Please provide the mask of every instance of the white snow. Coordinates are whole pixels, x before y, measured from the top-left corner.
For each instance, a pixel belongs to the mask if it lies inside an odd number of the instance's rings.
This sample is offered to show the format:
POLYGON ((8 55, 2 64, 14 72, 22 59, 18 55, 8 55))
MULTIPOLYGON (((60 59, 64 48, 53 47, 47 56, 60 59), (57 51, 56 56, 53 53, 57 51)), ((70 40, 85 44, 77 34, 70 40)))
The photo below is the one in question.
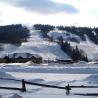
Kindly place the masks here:
POLYGON ((72 34, 66 31, 62 31, 55 29, 57 30, 50 31, 48 34, 49 36, 53 38, 54 41, 56 41, 58 37, 62 36, 65 41, 69 41, 70 38, 74 38, 78 40, 79 42, 81 40, 80 37, 74 34, 72 34))
POLYGON ((0 78, 13 78, 13 76, 5 72, 1 71, 0 72, 0 78))
POLYGON ((58 66, 55 64, 52 65, 51 62, 48 66, 43 65, 45 66, 43 66, 38 64, 36 65, 34 64, 29 66, 24 63, 19 65, 16 64, 15 67, 13 64, 7 65, 8 64, 1 66, 0 70, 2 71, 13 72, 19 72, 26 73, 24 72, 29 73, 55 73, 66 74, 70 74, 68 73, 73 74, 97 74, 98 72, 98 65, 96 64, 92 65, 94 64, 73 64, 71 65, 67 64, 63 65, 62 63, 62 65, 58 64, 58 66), (50 65, 51 64, 51 67, 50 65))
POLYGON ((95 31, 92 31, 92 32, 94 35, 95 37, 97 35, 95 31))
MULTIPOLYGON (((12 66, 4 67, 1 66, 0 69, 1 71, 5 71, 3 72, 9 74, 14 77, 16 78, 14 79, 23 79, 23 78, 27 81, 38 83, 40 83, 59 86, 65 87, 69 83, 71 85, 97 85, 98 79, 98 66, 79 66, 75 67, 77 66, 72 67, 70 66, 64 66, 58 65, 60 66, 20 66, 22 67, 18 66, 13 67, 12 66), (53 73, 56 69, 57 73, 53 73), (38 71, 35 74, 34 70, 38 71), (43 73, 41 73, 40 72, 42 69, 43 71, 43 73), (62 74, 62 69, 65 72, 63 73, 62 74), (67 70, 70 73, 66 73, 67 70), (72 70, 74 70, 73 73, 72 75, 72 70), (27 69, 28 71, 28 72, 26 71, 27 69), (44 73, 45 72, 46 70, 46 73, 44 73), (91 73, 86 73, 89 72, 91 73)), ((24 98, 55 98, 53 97, 60 98, 92 98, 92 96, 87 96, 77 95, 79 96, 73 95, 77 93, 78 94, 95 93, 97 93, 98 89, 92 88, 91 89, 85 88, 72 88, 72 89, 69 96, 66 96, 66 92, 65 90, 61 90, 53 88, 48 88, 36 86, 26 85, 27 91, 28 92, 24 92, 9 90, 4 90, 0 89, 0 95, 4 98, 20 98, 22 97, 17 97, 18 95, 23 97, 24 98)), ((7 81, 7 84, 5 80, 0 80, 0 86, 5 85, 7 87, 21 87, 21 82, 19 82, 11 80, 7 81)), ((13 66, 14 66, 14 64, 12 64, 13 66)), ((10 76, 9 78, 11 78, 10 76)))
POLYGON ((29 52, 34 54, 38 54, 44 58, 42 59, 48 59, 55 60, 57 58, 65 58, 66 59, 70 57, 66 55, 68 54, 66 54, 61 50, 59 45, 57 43, 51 42, 48 41, 43 39, 40 34, 40 33, 35 31, 31 31, 31 35, 32 34, 30 39, 29 39, 27 43, 23 43, 21 47, 19 47, 19 49, 14 52, 20 51, 18 52, 22 51, 20 52, 29 52))
POLYGON ((80 49, 81 49, 87 54, 88 58, 94 61, 97 59, 98 59, 98 46, 91 42, 92 41, 86 40, 88 41, 81 41, 80 43, 70 42, 73 47, 74 47, 78 46, 79 48, 80 49))
MULTIPOLYGON (((32 62, 22 63, 16 63, 4 64, 0 64, 0 78, 9 78, 20 79, 24 79, 27 81, 38 83, 41 83, 53 85, 65 87, 68 83, 71 85, 98 85, 98 64, 91 63, 87 63, 82 61, 77 63, 71 64, 62 64, 52 63, 48 63, 48 67, 46 64, 32 64, 32 62)), ((12 45, 9 44, 5 45, 4 46, 4 51, 2 51, 0 52, 0 56, 4 56, 6 54, 19 53, 22 55, 23 51, 25 53, 37 54, 41 56, 45 59, 49 59, 54 60, 57 58, 70 59, 70 57, 61 50, 59 45, 54 42, 50 42, 47 40, 42 38, 42 37, 39 32, 41 31, 38 31, 32 30, 31 32, 31 36, 28 40, 28 42, 22 43, 23 44, 19 47, 12 45)), ((0 96, 2 96, 2 98, 55 98, 53 97, 60 98, 97 98, 98 96, 91 96, 73 95, 76 94, 97 93, 98 93, 98 88, 74 88, 71 91, 69 96, 66 95, 66 91, 53 88, 48 88, 36 86, 26 85, 27 91, 28 92, 23 92, 10 90, 6 90, 0 89, 0 96)), ((89 58, 94 58, 95 60, 94 56, 98 57, 98 46, 97 46, 89 40, 89 39, 86 35, 86 40, 85 42, 81 41, 80 44, 76 43, 70 42, 72 46, 78 45, 80 49, 82 49, 88 54, 89 58)), ((0 79, 0 86, 11 87, 22 87, 21 82, 16 81, 12 80, 4 80, 0 79)), ((59 31, 57 35, 56 32, 49 32, 58 36, 60 36, 64 34, 66 35, 67 32, 63 32, 59 31)), ((76 35, 70 35, 72 37, 76 35)), ((23 56, 26 57, 26 55, 23 56)))
POLYGON ((70 57, 60 49, 60 46, 56 43, 47 41, 46 39, 43 39, 40 33, 40 31, 35 30, 31 30, 30 34, 31 33, 30 39, 29 37, 28 42, 22 43, 23 44, 19 47, 15 46, 10 44, 4 45, 4 51, 0 51, 0 56, 4 56, 3 57, 7 54, 11 54, 10 55, 14 53, 18 53, 16 54, 20 53, 22 56, 26 57, 27 56, 22 54, 24 53, 37 54, 43 57, 43 59, 48 60, 48 59, 53 60, 57 59, 55 58, 60 58, 69 59, 70 57))
POLYGON ((89 82, 91 84, 98 84, 98 74, 94 75, 91 75, 85 79, 83 80, 89 82))
POLYGON ((17 94, 15 94, 9 97, 10 98, 23 98, 23 97, 17 94))
MULTIPOLYGON (((59 45, 55 42, 49 42, 49 40, 45 39, 43 39, 39 30, 31 30, 30 28, 31 32, 30 31, 31 35, 29 39, 28 38, 28 42, 22 43, 23 44, 19 47, 14 45, 8 44, 6 44, 2 47, 4 47, 4 51, 0 51, 0 56, 4 57, 4 56, 8 54, 19 53, 21 54, 24 53, 37 54, 43 57, 44 60, 54 60, 58 58, 63 59, 61 58, 66 59, 70 59, 70 58, 67 54, 62 51, 59 45)), ((86 39, 86 41, 82 41, 77 35, 71 34, 69 33, 69 36, 67 33, 69 32, 64 31, 61 31, 56 30, 49 32, 49 36, 53 36, 55 40, 56 39, 57 39, 58 36, 62 36, 66 39, 70 37, 74 37, 79 38, 77 39, 81 42, 80 43, 70 42, 72 46, 74 46, 75 48, 76 44, 79 48, 79 49, 83 49, 85 53, 87 53, 89 59, 93 60, 93 61, 98 59, 98 46, 93 43, 88 37, 89 36, 85 35, 86 39)), ((25 55, 21 55, 25 57, 27 56, 25 55)))
MULTIPOLYGON (((98 60, 98 46, 91 41, 87 35, 84 35, 86 39, 86 41, 82 41, 80 37, 74 34, 69 33, 65 31, 55 30, 54 31, 50 31, 48 35, 53 37, 54 40, 57 40, 58 37, 61 36, 65 39, 63 40, 66 40, 70 38, 74 38, 78 40, 80 43, 72 42, 69 41, 73 47, 76 47, 76 45, 80 48, 78 49, 82 49, 87 55, 89 59, 94 60, 92 61, 98 60)), ((93 31, 91 32, 95 35, 97 34, 93 31)))

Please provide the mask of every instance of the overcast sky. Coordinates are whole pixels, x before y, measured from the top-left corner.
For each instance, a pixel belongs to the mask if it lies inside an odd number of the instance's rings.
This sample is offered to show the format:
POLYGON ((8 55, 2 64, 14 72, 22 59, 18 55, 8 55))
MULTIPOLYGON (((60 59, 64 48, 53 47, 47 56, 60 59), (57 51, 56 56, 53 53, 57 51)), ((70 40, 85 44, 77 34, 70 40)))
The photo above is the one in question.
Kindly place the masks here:
POLYGON ((17 24, 17 23, 28 24, 26 25, 31 24, 40 23, 45 24, 62 25, 67 25, 84 26, 98 26, 98 0, 0 0, 0 25, 17 24))

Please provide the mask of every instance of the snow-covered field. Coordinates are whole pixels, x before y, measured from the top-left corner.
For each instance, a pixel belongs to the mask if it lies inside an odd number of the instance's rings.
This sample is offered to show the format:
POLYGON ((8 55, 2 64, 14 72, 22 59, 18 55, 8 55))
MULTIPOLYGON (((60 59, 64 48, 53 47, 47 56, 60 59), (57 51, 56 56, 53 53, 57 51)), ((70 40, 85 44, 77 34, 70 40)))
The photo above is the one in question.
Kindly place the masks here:
MULTIPOLYGON (((53 66, 41 66, 38 65, 34 66, 28 66, 21 64, 23 65, 16 64, 14 67, 14 64, 1 64, 4 65, 0 67, 0 78, 24 79, 27 81, 38 83, 53 85, 65 87, 68 83, 71 85, 78 85, 93 86, 97 86, 98 84, 98 66, 96 65, 85 65, 84 67, 82 66, 73 66, 69 65, 63 66, 65 65, 53 66)), ((24 98, 55 98, 53 97, 60 98, 97 98, 98 96, 90 96, 74 95, 77 94, 96 93, 97 93, 98 89, 96 88, 72 88, 72 89, 69 95, 66 95, 66 91, 64 90, 53 88, 49 88, 36 86, 30 85, 26 85, 27 91, 28 92, 24 92, 9 90, 4 90, 0 89, 0 94, 2 97, 3 98, 21 98, 16 96, 18 95, 21 96, 24 98)), ((12 80, 4 80, 0 79, 0 86, 13 87, 20 87, 21 89, 21 82, 12 80)))
MULTIPOLYGON (((87 85, 91 86, 96 85, 94 86, 98 86, 98 66, 97 62, 95 65, 92 61, 92 63, 80 62, 72 64, 68 65, 70 64, 63 65, 65 64, 57 64, 53 63, 45 64, 44 63, 40 65, 38 64, 32 64, 31 62, 27 62, 27 63, 2 64, 0 64, 0 78, 22 79, 24 79, 27 81, 38 83, 53 85, 65 87, 68 83, 71 85, 83 85, 87 86, 87 85)), ((2 56, 6 54, 17 53, 25 53, 37 54, 43 57, 44 60, 54 60, 58 58, 63 59, 70 59, 70 57, 60 49, 60 47, 57 43, 53 42, 49 42, 48 40, 42 38, 42 37, 39 31, 31 30, 31 36, 28 40, 28 42, 22 43, 23 44, 19 47, 9 44, 4 45, 4 51, 0 51, 0 56, 2 56)), ((97 98, 98 96, 89 96, 75 95, 76 93, 79 94, 94 93, 98 93, 98 88, 72 88, 72 89, 69 95, 66 95, 66 91, 64 90, 52 88, 40 87, 28 85, 26 85, 27 91, 28 92, 23 92, 10 90, 6 90, 0 89, 0 98, 55 98, 53 97, 60 98, 97 98), (21 96, 23 97, 18 97, 21 96)), ((98 57, 98 47, 87 38, 87 41, 83 42, 78 36, 70 34, 69 37, 74 37, 81 41, 79 42, 81 43, 70 42, 72 46, 74 46, 78 45, 80 49, 83 49, 87 54, 89 58, 93 59, 97 59, 98 57)), ((0 79, 0 87, 4 86, 7 87, 20 87, 21 89, 21 82, 12 80, 6 80, 0 79)), ((58 36, 65 35, 66 35, 66 32, 54 31, 56 32, 50 32, 50 36, 53 36, 55 40, 58 36)), ((67 39, 67 36, 63 38, 67 39)))

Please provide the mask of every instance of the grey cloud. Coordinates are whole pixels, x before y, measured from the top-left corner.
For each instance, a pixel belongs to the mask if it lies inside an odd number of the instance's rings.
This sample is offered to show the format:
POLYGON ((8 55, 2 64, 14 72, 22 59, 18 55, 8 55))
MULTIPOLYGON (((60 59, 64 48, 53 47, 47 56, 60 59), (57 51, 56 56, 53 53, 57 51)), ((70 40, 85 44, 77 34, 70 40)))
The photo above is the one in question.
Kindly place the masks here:
POLYGON ((1 0, 7 2, 10 4, 12 4, 16 6, 25 8, 27 10, 34 11, 45 14, 57 13, 61 12, 65 12, 69 14, 79 13, 78 12, 80 11, 78 9, 73 6, 69 4, 63 3, 65 4, 61 3, 57 3, 50 0, 1 0))

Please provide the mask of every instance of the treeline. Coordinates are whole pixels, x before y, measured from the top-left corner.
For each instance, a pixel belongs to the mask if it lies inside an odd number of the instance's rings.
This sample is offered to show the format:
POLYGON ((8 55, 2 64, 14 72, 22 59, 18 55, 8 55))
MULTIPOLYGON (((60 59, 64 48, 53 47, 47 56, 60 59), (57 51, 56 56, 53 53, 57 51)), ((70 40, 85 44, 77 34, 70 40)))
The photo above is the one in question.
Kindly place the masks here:
MULTIPOLYGON (((94 29, 86 27, 70 27, 66 26, 66 27, 61 26, 57 26, 57 27, 51 25, 47 25, 35 24, 34 27, 36 30, 40 30, 43 36, 43 37, 47 38, 48 37, 47 33, 52 30, 54 30, 54 28, 58 28, 58 30, 60 30, 65 31, 65 29, 68 33, 72 33, 77 35, 81 37, 80 38, 83 40, 87 40, 85 38, 85 34, 86 34, 91 38, 89 39, 95 40, 93 39, 92 38, 92 34, 94 36, 93 32, 95 32, 93 31, 97 32, 97 29, 94 29)), ((58 42, 58 43, 61 47, 62 50, 69 55, 72 59, 72 60, 76 62, 80 60, 84 61, 88 61, 88 57, 87 56, 84 52, 84 51, 78 48, 78 46, 75 47, 75 48, 70 45, 70 43, 64 41, 63 37, 61 36, 57 38, 58 42)))
POLYGON ((34 28, 37 30, 41 30, 41 35, 42 33, 43 38, 49 38, 49 35, 48 37, 47 33, 55 28, 55 26, 49 25, 36 24, 35 23, 34 28))
POLYGON ((88 59, 87 54, 85 54, 83 50, 78 48, 78 46, 74 47, 71 46, 70 43, 69 43, 66 41, 64 41, 62 36, 61 35, 58 39, 58 43, 63 51, 69 55, 73 61, 77 62, 78 61, 84 61, 88 62, 88 59))
POLYGON ((62 42, 60 45, 62 50, 66 53, 71 57, 73 61, 77 62, 78 61, 84 61, 88 62, 88 58, 87 55, 82 51, 84 50, 79 49, 77 45, 74 49, 70 44, 71 43, 66 42, 62 42))
POLYGON ((21 25, 21 24, 18 24, 14 25, 10 25, 4 26, 0 26, 0 43, 8 43, 17 44, 28 40, 26 39, 28 38, 30 34, 29 33, 29 29, 28 31, 27 27, 21 25))
POLYGON ((38 64, 42 63, 43 60, 42 57, 38 56, 40 57, 37 57, 33 56, 29 58, 25 58, 20 56, 16 58, 7 56, 3 57, 5 58, 0 57, 0 63, 25 63, 29 61, 33 62, 34 63, 38 64))
POLYGON ((47 33, 55 28, 58 28, 58 30, 67 31, 69 33, 78 35, 84 42, 86 40, 86 36, 84 35, 87 35, 91 41, 98 45, 98 27, 90 28, 92 27, 82 27, 68 26, 55 26, 49 25, 35 24, 34 26, 36 30, 41 30, 41 32, 44 37, 48 37, 47 34, 47 33))
POLYGON ((65 26, 60 26, 56 27, 60 30, 64 30, 63 31, 65 30, 70 33, 72 33, 78 35, 84 42, 86 39, 85 35, 87 35, 91 41, 92 41, 96 44, 98 45, 98 28, 96 27, 97 28, 83 27, 67 26, 63 27, 65 26))

